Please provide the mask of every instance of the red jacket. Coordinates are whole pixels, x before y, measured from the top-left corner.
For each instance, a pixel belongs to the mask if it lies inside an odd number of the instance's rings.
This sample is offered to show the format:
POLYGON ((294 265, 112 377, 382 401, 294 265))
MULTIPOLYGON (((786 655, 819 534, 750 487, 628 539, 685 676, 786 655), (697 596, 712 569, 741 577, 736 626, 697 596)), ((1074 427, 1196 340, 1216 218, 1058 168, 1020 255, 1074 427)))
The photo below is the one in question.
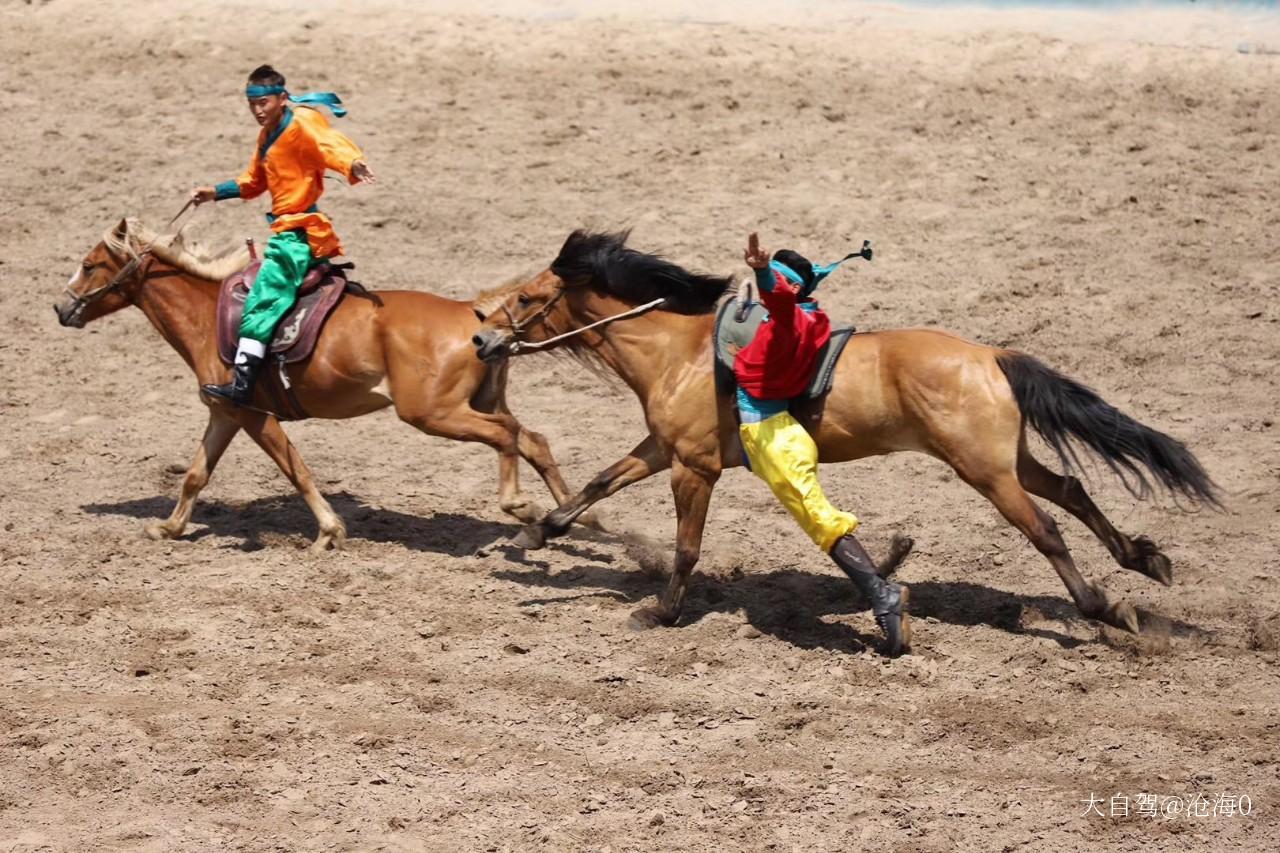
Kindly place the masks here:
POLYGON ((831 332, 829 319, 822 310, 804 311, 797 303, 799 289, 775 272, 773 291, 760 290, 760 299, 769 312, 769 319, 762 323, 751 343, 738 352, 734 361, 735 378, 746 392, 759 399, 788 399, 804 392, 815 368, 819 352, 829 339, 831 332))

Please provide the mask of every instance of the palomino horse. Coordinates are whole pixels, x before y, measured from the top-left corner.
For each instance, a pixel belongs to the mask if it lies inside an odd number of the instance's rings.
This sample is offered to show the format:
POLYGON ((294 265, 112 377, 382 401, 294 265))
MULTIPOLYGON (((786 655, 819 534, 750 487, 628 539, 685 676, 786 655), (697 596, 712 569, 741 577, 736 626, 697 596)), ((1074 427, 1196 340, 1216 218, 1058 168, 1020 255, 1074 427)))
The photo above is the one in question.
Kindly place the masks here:
MULTIPOLYGON (((288 367, 288 376, 304 409, 315 417, 341 419, 367 414, 392 405, 401 419, 429 434, 488 444, 499 452, 500 507, 527 524, 544 512, 519 491, 518 455, 530 462, 561 504, 569 493, 544 437, 521 426, 505 403, 506 369, 478 363, 469 340, 479 325, 474 311, 487 303, 458 301, 427 293, 404 291, 376 291, 344 298, 330 316, 310 358, 288 367)), ((245 266, 247 251, 212 259, 199 257, 180 245, 168 245, 134 222, 125 220, 104 235, 69 281, 66 300, 56 308, 61 325, 78 327, 129 305, 137 306, 195 373, 197 385, 225 381, 229 370, 219 359, 215 330, 215 312, 221 278, 245 266)), ((342 546, 347 533, 342 521, 315 486, 311 473, 267 406, 261 381, 254 402, 264 410, 242 408, 201 395, 209 410, 209 420, 172 515, 145 528, 155 540, 180 537, 190 519, 196 497, 236 433, 243 429, 274 461, 302 495, 320 525, 313 550, 342 546)), ((500 299, 498 290, 487 301, 500 299)))
MULTIPOLYGON (((1035 504, 1027 492, 1053 502, 1089 526, 1120 565, 1167 584, 1173 582, 1170 561, 1149 538, 1123 535, 1103 516, 1075 477, 1057 475, 1032 457, 1024 430, 1030 424, 1056 451, 1068 470, 1076 460, 1072 440, 1097 454, 1140 500, 1153 491, 1142 467, 1162 486, 1192 501, 1216 506, 1215 486, 1194 456, 1181 443, 1126 416, 1089 389, 1021 353, 979 345, 940 331, 909 329, 858 334, 850 340, 838 364, 833 388, 824 401, 799 416, 814 435, 824 463, 908 450, 939 457, 982 494, 1049 559, 1082 614, 1136 633, 1140 627, 1135 609, 1082 579, 1053 519, 1035 504)), ((712 311, 730 280, 693 274, 662 259, 625 247, 626 236, 578 232, 570 236, 550 268, 511 292, 474 338, 481 359, 494 360, 523 350, 560 347, 605 363, 639 396, 650 434, 623 459, 601 472, 577 496, 519 534, 515 544, 538 548, 595 502, 670 466, 678 521, 675 566, 661 602, 631 614, 635 627, 671 626, 678 620, 691 571, 697 561, 710 495, 722 469, 741 464, 742 455, 730 399, 716 393, 713 375, 712 311), (644 314, 636 304, 661 299, 661 309, 644 314)))

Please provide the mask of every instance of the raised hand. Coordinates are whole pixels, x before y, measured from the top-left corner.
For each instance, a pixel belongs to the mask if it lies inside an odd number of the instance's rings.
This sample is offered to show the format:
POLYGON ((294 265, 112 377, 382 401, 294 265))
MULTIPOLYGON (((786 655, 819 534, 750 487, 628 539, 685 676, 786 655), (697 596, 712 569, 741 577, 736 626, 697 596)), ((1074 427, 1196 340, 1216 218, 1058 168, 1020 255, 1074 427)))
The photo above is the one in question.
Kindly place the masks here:
POLYGON ((754 269, 762 269, 767 267, 771 257, 771 253, 761 248, 759 242, 757 233, 752 232, 749 236, 747 249, 744 252, 744 259, 749 266, 754 269))
POLYGON ((352 165, 351 172, 356 184, 372 184, 377 182, 377 179, 370 167, 363 161, 357 161, 352 165))

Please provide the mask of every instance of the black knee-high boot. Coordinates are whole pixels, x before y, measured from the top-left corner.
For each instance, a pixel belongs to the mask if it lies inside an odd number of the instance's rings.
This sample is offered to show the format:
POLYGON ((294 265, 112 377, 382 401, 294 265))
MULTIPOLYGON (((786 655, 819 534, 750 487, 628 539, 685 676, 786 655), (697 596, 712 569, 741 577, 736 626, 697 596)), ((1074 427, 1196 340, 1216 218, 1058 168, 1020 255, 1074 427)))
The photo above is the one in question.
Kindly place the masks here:
POLYGON ((229 400, 238 405, 245 405, 250 402, 255 381, 263 363, 263 358, 249 353, 239 352, 233 370, 232 382, 224 385, 207 384, 201 387, 205 393, 229 400))
POLYGON ((910 625, 907 607, 909 596, 908 587, 881 578, 877 573, 875 564, 863 546, 851 533, 840 538, 829 552, 833 560, 848 576, 871 604, 873 614, 886 639, 881 651, 888 656, 897 656, 909 647, 910 637, 910 625))

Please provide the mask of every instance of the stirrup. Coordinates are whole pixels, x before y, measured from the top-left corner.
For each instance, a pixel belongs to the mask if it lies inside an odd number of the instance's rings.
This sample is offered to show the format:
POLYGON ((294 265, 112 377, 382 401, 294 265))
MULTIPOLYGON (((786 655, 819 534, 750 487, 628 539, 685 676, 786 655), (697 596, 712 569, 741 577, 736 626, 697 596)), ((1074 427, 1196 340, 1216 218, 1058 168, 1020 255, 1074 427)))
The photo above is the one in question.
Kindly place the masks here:
POLYGON ((238 406, 244 406, 252 399, 252 390, 243 395, 237 395, 234 381, 222 385, 206 384, 201 387, 202 392, 211 396, 227 400, 238 406))

